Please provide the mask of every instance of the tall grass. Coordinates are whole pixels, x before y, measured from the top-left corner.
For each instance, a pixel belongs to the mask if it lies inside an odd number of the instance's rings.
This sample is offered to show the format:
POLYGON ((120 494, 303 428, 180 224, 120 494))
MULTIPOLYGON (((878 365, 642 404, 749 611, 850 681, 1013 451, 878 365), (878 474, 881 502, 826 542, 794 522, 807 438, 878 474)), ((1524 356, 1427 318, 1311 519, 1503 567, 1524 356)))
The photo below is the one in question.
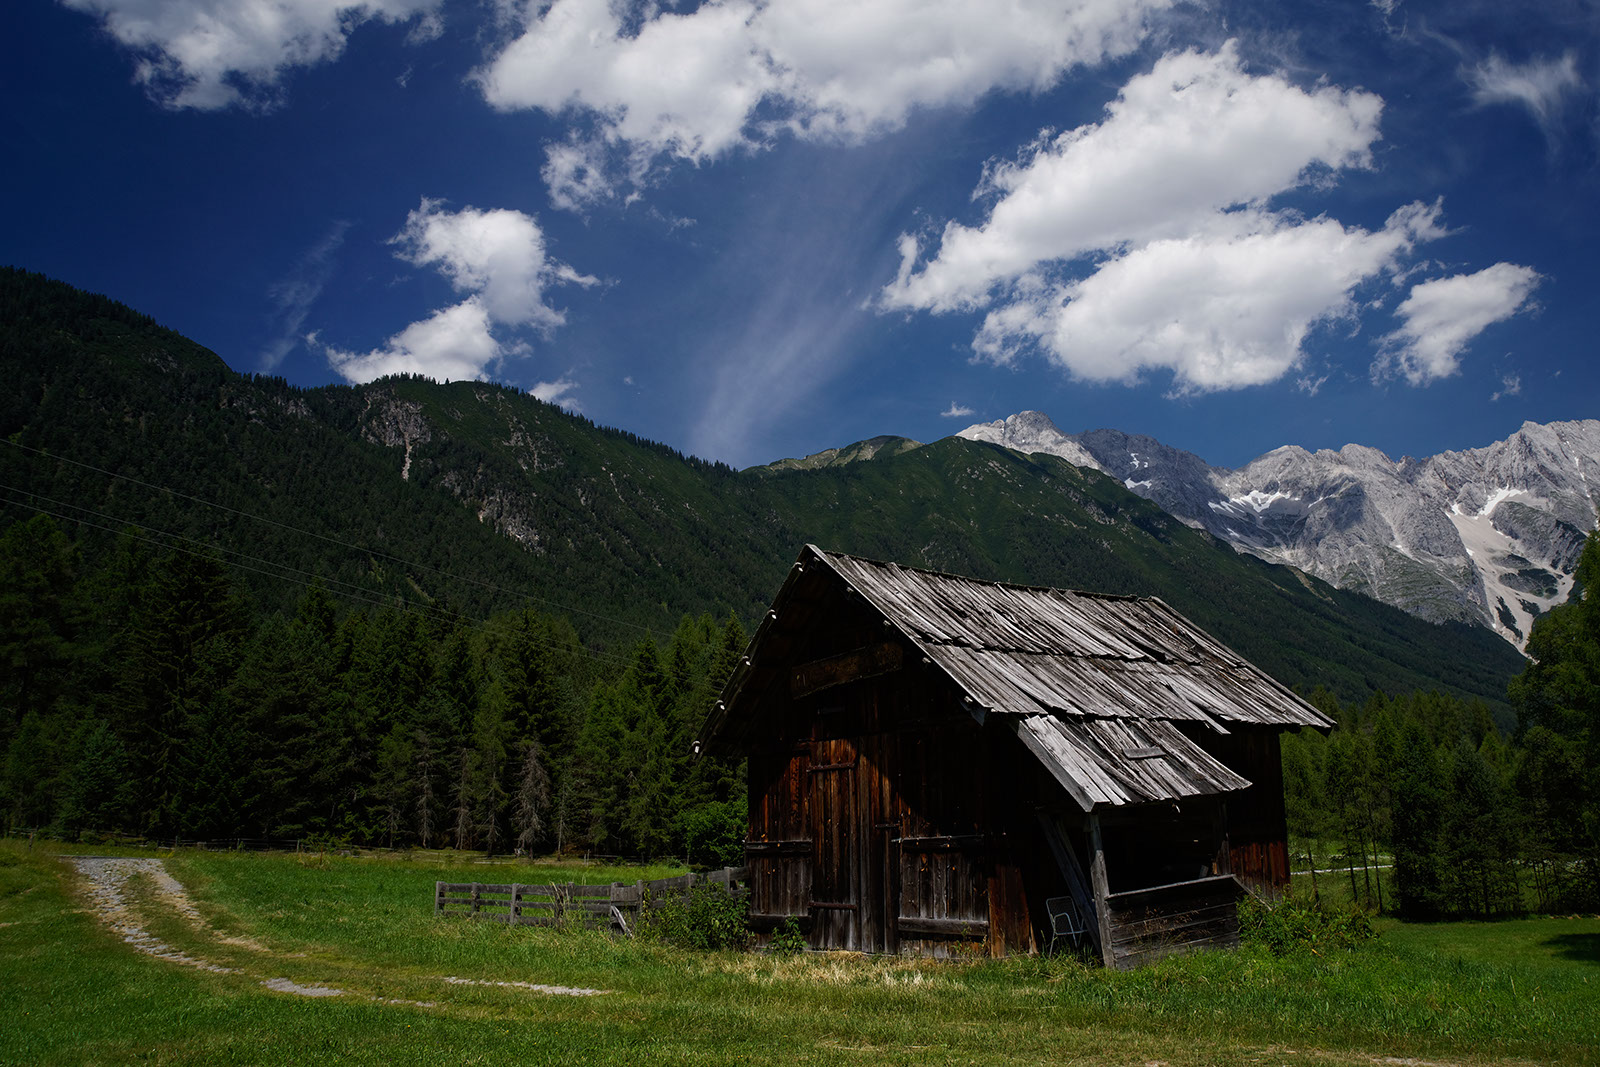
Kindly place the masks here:
MULTIPOLYGON (((1298 1062, 1370 1064, 1387 1056, 1476 1063, 1501 1059, 1592 1064, 1600 1057, 1600 966, 1590 948, 1600 939, 1600 918, 1443 928, 1383 923, 1380 938, 1343 949, 1275 955, 1263 948, 1172 959, 1134 973, 1112 974, 1063 958, 952 963, 822 954, 774 955, 693 952, 589 931, 557 931, 432 917, 432 884, 446 868, 430 862, 181 853, 167 867, 188 889, 204 925, 163 910, 154 886, 133 884, 129 892, 162 940, 240 971, 218 975, 143 957, 111 936, 76 895, 77 875, 43 852, 0 844, 0 1063, 491 1063, 660 1062, 1216 1064, 1298 1062), (260 984, 265 976, 341 988, 344 996, 316 1000, 270 991, 260 984), (598 996, 574 997, 487 983, 527 983, 605 990, 598 996)), ((660 876, 636 869, 580 872, 596 882, 660 876)))

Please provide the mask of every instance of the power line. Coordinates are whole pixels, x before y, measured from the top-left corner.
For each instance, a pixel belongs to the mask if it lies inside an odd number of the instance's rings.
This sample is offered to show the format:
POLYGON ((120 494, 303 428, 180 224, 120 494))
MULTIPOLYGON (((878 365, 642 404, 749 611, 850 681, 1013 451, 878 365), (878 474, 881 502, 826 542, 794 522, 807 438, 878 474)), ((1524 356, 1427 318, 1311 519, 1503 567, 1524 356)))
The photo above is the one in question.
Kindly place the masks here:
MULTIPOLYGON (((291 573, 277 575, 296 582, 289 574, 299 574, 314 579, 320 578, 326 584, 341 586, 358 595, 366 593, 366 589, 354 583, 318 575, 303 569, 184 535, 162 530, 68 502, 59 500, 28 490, 0 483, 0 490, 19 493, 61 508, 66 508, 110 522, 118 523, 164 538, 200 546, 204 550, 227 555, 281 569, 291 573)), ((429 610, 472 621, 463 613, 431 604, 420 604, 429 610)), ((138 538, 143 541, 163 547, 180 547, 148 538, 138 538)), ((274 574, 257 568, 245 568, 257 573, 274 574)), ((74 521, 70 517, 51 512, 56 517, 74 521)), ((401 603, 417 603, 400 596, 401 603)), ((204 551, 190 554, 204 555, 204 551)))
MULTIPOLYGON (((0 489, 17 492, 121 525, 117 528, 15 499, 7 499, 4 503, 65 521, 199 558, 217 559, 217 553, 227 553, 282 570, 270 570, 229 559, 217 560, 236 569, 275 578, 309 588, 319 580, 346 587, 333 592, 342 598, 380 608, 393 607, 421 618, 439 621, 457 620, 476 626, 484 621, 457 611, 396 596, 391 599, 376 599, 359 586, 335 579, 328 579, 294 567, 205 543, 194 538, 155 529, 0 483, 0 489), (151 537, 128 532, 127 526, 159 536, 151 537), (200 550, 185 547, 172 541, 183 541, 202 546, 200 550), (294 574, 308 575, 310 579, 298 578, 294 574)), ((530 644, 550 651, 582 655, 631 667, 633 661, 625 657, 580 646, 576 649, 530 636, 530 644)))
POLYGON ((151 490, 282 529, 299 535, 313 538, 354 551, 382 558, 413 569, 429 571, 451 580, 475 585, 498 594, 549 605, 561 611, 643 631, 653 637, 671 640, 669 635, 643 624, 568 605, 545 597, 504 588, 483 580, 454 574, 439 568, 409 560, 378 550, 362 546, 327 535, 299 528, 280 521, 211 501, 76 460, 61 454, 40 449, 3 438, 8 445, 43 458, 55 460, 151 490))

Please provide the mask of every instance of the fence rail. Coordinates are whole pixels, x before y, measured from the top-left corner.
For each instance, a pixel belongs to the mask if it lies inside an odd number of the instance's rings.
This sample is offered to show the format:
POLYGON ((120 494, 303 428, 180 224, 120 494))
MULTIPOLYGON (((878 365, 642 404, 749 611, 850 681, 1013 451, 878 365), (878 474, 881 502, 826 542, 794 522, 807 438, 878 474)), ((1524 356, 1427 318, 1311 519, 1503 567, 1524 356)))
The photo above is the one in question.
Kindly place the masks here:
MULTIPOLYGON (((155 838, 119 832, 97 832, 67 834, 51 828, 9 827, 1 836, 14 839, 50 841, 158 849, 193 848, 201 850, 250 851, 316 851, 325 848, 330 851, 349 846, 325 845, 306 839, 275 839, 238 837, 195 839, 176 837, 155 838)), ((383 851, 382 849, 362 847, 361 851, 383 851)))
POLYGON ((513 924, 552 926, 568 924, 611 927, 631 935, 642 908, 656 908, 667 899, 689 893, 696 885, 715 885, 742 896, 747 890, 748 868, 729 868, 700 875, 692 873, 667 879, 594 885, 572 883, 544 884, 435 883, 435 915, 455 915, 513 924))

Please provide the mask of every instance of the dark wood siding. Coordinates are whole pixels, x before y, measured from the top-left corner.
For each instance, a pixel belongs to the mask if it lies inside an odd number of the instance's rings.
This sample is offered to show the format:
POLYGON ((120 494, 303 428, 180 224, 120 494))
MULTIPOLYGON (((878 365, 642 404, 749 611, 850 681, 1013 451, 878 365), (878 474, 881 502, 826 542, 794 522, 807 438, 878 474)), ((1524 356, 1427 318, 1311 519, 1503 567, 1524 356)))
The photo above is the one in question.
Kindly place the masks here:
POLYGON ((1128 969, 1164 956, 1201 948, 1235 947, 1238 943, 1237 901, 1242 887, 1233 877, 1222 875, 1177 884, 1112 894, 1107 899, 1110 948, 1106 962, 1117 969, 1128 969))
POLYGON ((984 818, 986 776, 980 730, 967 714, 959 713, 935 718, 925 729, 899 736, 899 780, 902 808, 897 827, 899 903, 895 919, 899 951, 935 956, 968 951, 962 942, 987 942, 990 928, 989 876, 992 830, 984 818))
MULTIPOLYGON (((1127 966, 1167 952, 1236 941, 1235 872, 1254 885, 1281 885, 1287 878, 1277 731, 1284 722, 1259 727, 1251 715, 1219 713, 1206 696, 1220 685, 1210 673, 1250 670, 1194 645, 1199 660, 1164 682, 1179 660, 1103 662, 1103 654, 1065 665, 1054 646, 1033 648, 1038 621, 1026 612, 992 611, 994 598, 1031 602, 1055 594, 1019 589, 976 591, 937 575, 851 584, 834 561, 818 556, 798 563, 725 696, 733 710, 707 719, 720 743, 749 757, 750 835, 747 842, 754 924, 763 937, 787 918, 799 922, 812 948, 937 955, 1036 952, 1048 930, 1046 899, 1071 893, 1092 906, 1090 941, 1110 966, 1127 966), (1023 720, 940 658, 968 645, 953 619, 969 608, 1024 644, 985 649, 1005 680, 1043 700, 1054 681, 1076 677, 1068 705, 1026 705, 1023 720), (1121 789, 1104 797, 1036 750, 1046 733, 1018 729, 1019 720, 1093 747, 1093 765, 1121 789), (951 632, 934 644, 911 587, 938 585, 951 632), (891 615, 872 599, 881 593, 899 598, 891 615), (1146 683, 1156 684, 1158 699, 1133 699, 1146 683), (1171 702, 1193 704, 1187 720, 1171 702), (1229 719, 1226 735, 1211 727, 1229 719)), ((1152 601, 1138 619, 1172 622, 1171 634, 1189 633, 1152 601)), ((1125 614, 1123 601, 1091 598, 1090 613, 1125 614)), ((1268 686, 1255 694, 1266 706, 1282 696, 1315 720, 1316 713, 1268 686)))
MULTIPOLYGON (((910 655, 897 671, 836 684, 797 698, 776 690, 769 695, 773 729, 751 753, 749 862, 754 923, 763 936, 787 917, 802 924, 811 948, 935 955, 1029 951, 1036 945, 1024 878, 1005 823, 989 815, 988 790, 1009 773, 994 763, 1002 758, 1014 773, 1020 748, 1012 737, 1003 758, 993 752, 994 732, 985 732, 962 705, 949 681, 910 655)), ((795 644, 792 654, 800 663, 841 656, 881 635, 881 627, 835 619, 829 628, 795 644)), ((1009 818, 1007 804, 994 807, 1009 818)))
POLYGON ((749 758, 749 803, 750 833, 746 852, 750 875, 752 921, 759 932, 765 932, 784 918, 808 919, 805 903, 810 893, 814 852, 813 827, 810 817, 810 791, 802 787, 807 780, 805 772, 810 760, 808 751, 754 753, 749 758))
POLYGON ((861 891, 863 832, 856 747, 846 739, 814 741, 809 774, 815 846, 811 895, 806 907, 812 914, 812 938, 816 947, 849 950, 866 948, 862 941, 861 891))
POLYGON ((1285 889, 1289 881, 1286 821, 1281 763, 1280 731, 1271 728, 1236 726, 1225 737, 1209 731, 1190 736, 1230 768, 1252 782, 1248 788, 1228 796, 1226 829, 1232 873, 1253 890, 1271 894, 1285 889))

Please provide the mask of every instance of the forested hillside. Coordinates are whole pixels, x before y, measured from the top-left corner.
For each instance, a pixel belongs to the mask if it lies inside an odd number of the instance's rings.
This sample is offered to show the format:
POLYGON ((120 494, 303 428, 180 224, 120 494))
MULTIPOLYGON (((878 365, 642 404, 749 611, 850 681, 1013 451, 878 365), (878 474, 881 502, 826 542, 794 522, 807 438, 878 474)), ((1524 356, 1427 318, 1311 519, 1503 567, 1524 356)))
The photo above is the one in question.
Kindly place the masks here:
POLYGON ((570 844, 613 852, 702 852, 742 803, 734 769, 687 763, 687 741, 742 641, 741 623, 758 617, 802 543, 988 578, 1160 596, 1286 683, 1359 706, 1375 694, 1437 689, 1456 701, 1480 700, 1508 727, 1505 687, 1522 660, 1486 630, 1438 626, 1227 549, 1092 470, 957 439, 834 468, 746 474, 608 429, 501 386, 391 378, 368 386, 307 389, 231 372, 214 354, 115 303, 18 270, 0 272, 0 545, 6 820, 19 825, 109 826, 175 835, 344 833, 365 841, 570 844))
POLYGON ((1283 758, 1290 827, 1314 862, 1347 864, 1350 898, 1417 918, 1478 917, 1593 908, 1600 900, 1600 602, 1582 594, 1600 585, 1600 534, 1589 535, 1578 569, 1580 594, 1539 619, 1528 647, 1535 661, 1511 685, 1518 726, 1508 737, 1496 728, 1486 706, 1433 692, 1375 696, 1360 705, 1344 705, 1324 692, 1311 697, 1340 724, 1328 737, 1306 730, 1283 738, 1283 758))
POLYGON ((690 856, 710 862, 743 833, 743 782, 721 761, 689 759, 693 733, 745 642, 739 623, 686 618, 662 648, 645 638, 628 653, 585 650, 568 622, 524 608, 476 623, 444 609, 343 609, 314 581, 292 613, 257 614, 225 564, 204 553, 159 550, 126 536, 98 566, 87 566, 50 516, 36 516, 0 533, 0 627, 8 669, 0 693, 9 714, 3 788, 7 820, 15 825, 186 838, 327 836, 372 844, 474 847, 495 851, 573 846, 613 853, 690 856))

